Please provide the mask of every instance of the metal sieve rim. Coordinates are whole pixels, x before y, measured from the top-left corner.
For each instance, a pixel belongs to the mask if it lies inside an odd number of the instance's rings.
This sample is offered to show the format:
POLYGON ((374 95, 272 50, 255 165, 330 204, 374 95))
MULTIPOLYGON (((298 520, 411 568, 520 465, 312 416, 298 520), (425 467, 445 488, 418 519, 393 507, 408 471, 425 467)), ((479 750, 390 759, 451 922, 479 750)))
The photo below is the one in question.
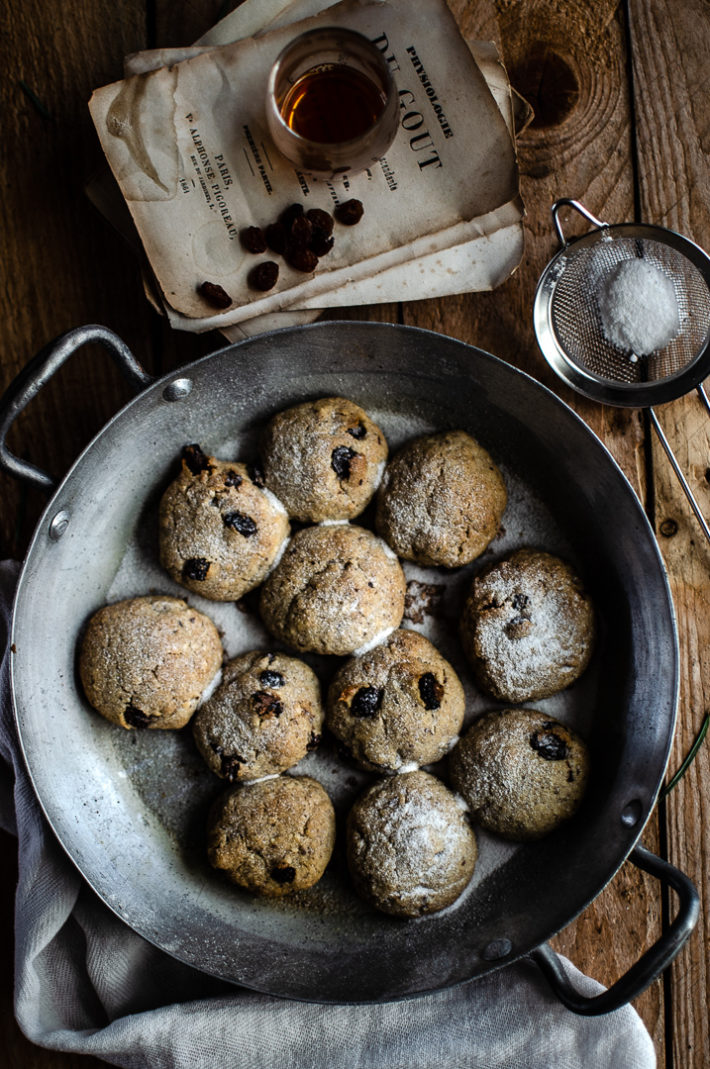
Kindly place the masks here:
MULTIPOLYGON (((552 321, 552 306, 557 286, 564 273, 571 253, 615 237, 652 241, 669 246, 689 260, 698 269, 710 291, 710 257, 691 240, 671 230, 656 225, 623 223, 619 224, 601 224, 583 235, 564 242, 563 246, 548 264, 539 279, 533 302, 533 323, 538 345, 548 364, 567 385, 592 400, 620 407, 646 407, 675 400, 697 386, 710 374, 710 322, 705 335, 705 341, 695 357, 678 373, 663 379, 638 383, 614 382, 589 372, 571 358, 560 341, 552 321)), ((555 215, 558 234, 562 235, 555 215)))

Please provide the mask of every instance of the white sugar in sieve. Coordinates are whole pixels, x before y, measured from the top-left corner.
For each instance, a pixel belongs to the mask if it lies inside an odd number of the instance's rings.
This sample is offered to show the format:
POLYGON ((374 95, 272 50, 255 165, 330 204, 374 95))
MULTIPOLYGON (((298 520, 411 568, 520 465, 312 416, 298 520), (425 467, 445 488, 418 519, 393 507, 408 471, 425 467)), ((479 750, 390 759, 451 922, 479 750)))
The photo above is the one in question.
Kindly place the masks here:
POLYGON ((710 402, 702 384, 710 371, 710 257, 690 240, 666 228, 645 224, 610 225, 599 220, 574 199, 562 198, 553 203, 552 217, 562 248, 543 271, 534 297, 534 327, 540 348, 549 365, 567 384, 590 399, 614 406, 647 408, 657 435, 709 543, 710 529, 651 406, 672 401, 694 388, 710 416, 710 402), (602 287, 623 261, 642 258, 672 283, 679 316, 679 332, 666 344, 642 357, 611 343, 605 330, 599 296, 602 287), (567 206, 581 213, 595 227, 582 237, 566 240, 560 224, 559 211, 567 206))

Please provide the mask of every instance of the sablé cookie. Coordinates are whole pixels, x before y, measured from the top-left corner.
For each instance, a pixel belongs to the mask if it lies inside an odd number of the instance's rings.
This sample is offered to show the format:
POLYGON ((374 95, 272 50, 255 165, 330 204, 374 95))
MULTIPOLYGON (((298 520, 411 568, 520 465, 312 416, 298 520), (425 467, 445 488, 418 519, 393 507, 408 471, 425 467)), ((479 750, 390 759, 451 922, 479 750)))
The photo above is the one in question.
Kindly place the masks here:
POLYGON ((345 747, 347 752, 359 766, 372 771, 391 772, 435 762, 444 756, 456 742, 464 718, 465 702, 463 687, 454 670, 426 637, 412 630, 397 630, 384 642, 362 656, 351 658, 338 670, 327 692, 326 725, 345 747))
POLYGON ((347 819, 347 856, 350 873, 357 892, 382 912, 404 917, 415 917, 437 912, 455 901, 470 882, 477 859, 477 846, 475 836, 466 816, 465 805, 440 780, 426 772, 420 770, 382 778, 365 791, 353 805, 347 819))
POLYGON ((277 559, 291 530, 284 507, 245 464, 234 462, 223 462, 205 455, 197 444, 183 448, 180 474, 166 489, 160 502, 159 519, 159 539, 160 561, 173 580, 206 598, 219 601, 237 600, 262 582, 277 559))
POLYGON ((481 688, 498 700, 519 703, 550 696, 571 685, 582 673, 590 660, 594 638, 594 610, 580 579, 566 562, 546 552, 526 548, 517 551, 484 571, 475 579, 463 610, 460 631, 463 648, 481 688))
POLYGON ((324 716, 318 679, 312 669, 302 661, 284 654, 252 651, 231 660, 223 668, 222 682, 193 718, 192 728, 196 744, 209 768, 219 776, 232 782, 255 779, 285 771, 296 764, 319 743, 324 716))
POLYGON ((452 751, 449 761, 451 782, 470 806, 472 819, 486 829, 512 841, 535 840, 551 832, 575 813, 584 794, 589 775, 589 759, 586 744, 578 735, 565 725, 541 712, 527 709, 508 709, 488 713, 478 718, 452 751))
POLYGON ((364 510, 378 486, 388 454, 387 444, 383 433, 360 406, 344 398, 329 397, 301 403, 276 414, 268 423, 262 436, 260 448, 266 483, 284 504, 290 516, 302 522, 315 523, 330 519, 352 519, 364 510))
POLYGON ((224 871, 228 878, 241 887, 257 895, 275 898, 312 887, 322 876, 331 857, 335 840, 335 813, 328 794, 316 780, 309 777, 280 776, 231 789, 213 804, 208 821, 208 858, 214 868, 224 871))
POLYGON ((399 557, 429 566, 459 567, 469 563, 482 553, 497 533, 507 501, 507 493, 503 477, 487 451, 464 431, 450 431, 420 437, 406 444, 388 463, 377 495, 376 528, 399 557))
POLYGON ((297 650, 325 654, 348 655, 384 637, 399 625, 403 617, 406 583, 399 561, 382 540, 368 530, 347 523, 303 528, 294 534, 281 559, 263 585, 260 603, 261 617, 272 635, 297 650))
POLYGON ((190 719, 206 690, 214 680, 221 667, 223 652, 219 632, 208 617, 187 605, 184 600, 167 596, 142 596, 114 603, 100 609, 91 617, 80 645, 79 674, 88 700, 106 719, 125 728, 182 728, 190 719))

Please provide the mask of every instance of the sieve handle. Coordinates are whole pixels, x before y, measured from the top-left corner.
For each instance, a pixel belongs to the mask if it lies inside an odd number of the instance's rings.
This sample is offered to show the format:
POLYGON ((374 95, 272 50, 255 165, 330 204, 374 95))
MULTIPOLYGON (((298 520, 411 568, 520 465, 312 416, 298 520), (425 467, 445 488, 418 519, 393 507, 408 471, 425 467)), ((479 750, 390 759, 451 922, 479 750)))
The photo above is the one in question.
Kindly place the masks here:
POLYGON ((596 227, 601 228, 607 227, 609 224, 600 220, 585 208, 579 201, 569 198, 560 198, 553 203, 551 210, 552 216, 556 232, 561 245, 566 246, 568 241, 564 234, 559 218, 559 210, 564 207, 569 207, 573 208, 596 227))
POLYGON ((705 408, 710 416, 710 401, 705 391, 702 383, 696 387, 696 391, 698 394, 705 408))
MULTIPOLYGON (((710 528, 690 487, 678 463, 668 440, 659 422, 653 409, 648 408, 649 415, 660 442, 667 456, 670 463, 707 540, 710 544, 710 528)), ((706 408, 710 414, 710 403, 701 384, 696 388, 706 408)))

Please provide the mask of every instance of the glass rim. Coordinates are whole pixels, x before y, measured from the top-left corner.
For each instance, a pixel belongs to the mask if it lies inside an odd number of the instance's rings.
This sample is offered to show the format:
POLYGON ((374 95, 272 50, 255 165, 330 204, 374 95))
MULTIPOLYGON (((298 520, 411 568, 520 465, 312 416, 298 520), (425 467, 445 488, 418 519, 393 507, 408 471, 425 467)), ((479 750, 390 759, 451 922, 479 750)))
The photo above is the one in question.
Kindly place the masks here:
POLYGON ((280 130, 296 144, 304 146, 313 146, 320 149, 330 146, 347 147, 356 146, 372 136, 384 123, 387 116, 390 99, 396 92, 396 86, 390 70, 382 54, 368 37, 359 31, 346 27, 330 25, 306 30, 283 47, 272 64, 267 85, 267 101, 271 113, 280 130), (382 90, 385 94, 384 106, 380 114, 366 131, 354 138, 335 142, 315 141, 305 137, 292 129, 284 119, 277 101, 276 90, 276 82, 288 53, 297 45, 306 39, 329 35, 338 35, 367 48, 371 53, 382 73, 383 83, 382 90))

